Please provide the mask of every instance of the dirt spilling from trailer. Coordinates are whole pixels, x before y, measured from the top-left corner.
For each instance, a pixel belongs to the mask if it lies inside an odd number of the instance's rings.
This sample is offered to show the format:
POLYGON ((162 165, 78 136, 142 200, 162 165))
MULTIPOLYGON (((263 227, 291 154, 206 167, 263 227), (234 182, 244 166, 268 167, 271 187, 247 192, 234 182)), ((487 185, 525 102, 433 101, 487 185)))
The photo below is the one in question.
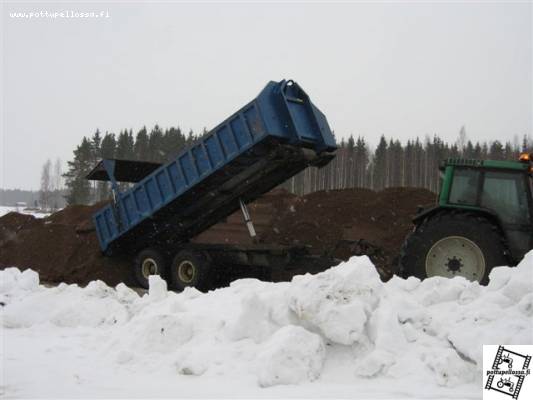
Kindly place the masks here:
MULTIPOLYGON (((403 188, 392 188, 379 192, 363 189, 353 189, 318 192, 303 196, 297 196, 278 189, 266 194, 248 206, 261 242, 289 245, 307 245, 312 254, 325 254, 346 260, 351 255, 368 254, 386 277, 406 235, 412 227, 411 219, 419 205, 431 205, 435 200, 435 194, 423 189, 403 188)), ((38 271, 43 281, 85 284, 92 280, 99 279, 112 286, 122 282, 131 285, 135 284, 131 271, 130 260, 103 257, 100 252, 91 219, 92 214, 104 204, 92 206, 70 206, 44 219, 37 219, 31 216, 14 213, 10 213, 0 218, 0 268, 15 266, 22 269, 31 268, 38 271)), ((195 238, 193 242, 208 243, 247 244, 252 243, 239 211, 195 238)), ((287 279, 306 270, 294 270, 274 277, 276 280, 287 279)))

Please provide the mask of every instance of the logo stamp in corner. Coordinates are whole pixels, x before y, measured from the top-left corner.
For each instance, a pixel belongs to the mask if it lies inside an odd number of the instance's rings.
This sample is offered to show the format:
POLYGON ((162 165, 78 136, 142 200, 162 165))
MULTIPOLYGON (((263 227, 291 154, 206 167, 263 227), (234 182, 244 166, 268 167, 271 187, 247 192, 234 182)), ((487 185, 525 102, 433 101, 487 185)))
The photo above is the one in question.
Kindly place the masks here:
POLYGON ((533 398, 533 377, 531 376, 530 364, 533 353, 533 345, 483 345, 483 352, 484 383, 483 396, 483 400, 510 400, 529 399, 533 398))

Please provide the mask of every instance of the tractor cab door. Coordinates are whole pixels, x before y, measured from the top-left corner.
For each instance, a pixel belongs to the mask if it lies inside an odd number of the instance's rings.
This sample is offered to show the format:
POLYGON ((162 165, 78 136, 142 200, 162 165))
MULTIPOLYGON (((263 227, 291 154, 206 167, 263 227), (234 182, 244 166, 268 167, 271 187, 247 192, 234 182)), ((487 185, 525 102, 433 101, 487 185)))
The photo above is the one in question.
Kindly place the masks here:
POLYGON ((523 173, 510 171, 492 170, 485 170, 481 172, 481 190, 478 197, 479 205, 484 208, 491 210, 498 215, 508 239, 508 243, 513 257, 518 261, 524 256, 527 251, 533 247, 533 228, 531 211, 532 207, 531 200, 531 193, 527 175, 523 173))

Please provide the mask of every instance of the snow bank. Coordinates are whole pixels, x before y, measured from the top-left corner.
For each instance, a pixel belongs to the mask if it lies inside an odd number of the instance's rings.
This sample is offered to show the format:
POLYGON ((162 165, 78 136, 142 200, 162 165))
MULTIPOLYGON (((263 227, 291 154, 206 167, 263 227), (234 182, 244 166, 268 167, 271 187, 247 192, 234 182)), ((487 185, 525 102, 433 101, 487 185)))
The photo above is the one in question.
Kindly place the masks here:
POLYGON ((30 269, 23 272, 16 268, 8 268, 0 272, 0 299, 5 306, 2 310, 2 327, 7 328, 25 328, 44 323, 51 323, 60 327, 93 327, 112 324, 122 323, 129 319, 127 308, 128 303, 121 300, 121 291, 109 287, 101 281, 93 281, 83 289, 75 285, 62 284, 53 288, 47 288, 39 285, 38 274, 30 269))
MULTIPOLYGON (((126 368, 133 380, 146 375, 167 373, 170 380, 188 379, 192 376, 211 382, 223 379, 235 379, 258 388, 310 382, 314 384, 377 382, 405 382, 416 394, 416 388, 478 388, 481 382, 482 344, 533 344, 533 252, 514 268, 501 267, 493 270, 487 288, 463 279, 430 278, 426 280, 394 278, 383 284, 368 257, 357 257, 317 275, 296 276, 291 282, 273 284, 249 278, 233 282, 230 287, 203 294, 191 288, 179 293, 169 292, 164 281, 157 277, 151 278, 149 292, 142 296, 122 284, 113 289, 98 280, 84 288, 63 284, 53 288, 40 287, 37 274, 29 270, 22 272, 13 267, 0 272, 0 296, 3 333, 17 332, 17 337, 47 329, 65 336, 74 330, 84 332, 82 341, 111 372, 116 368, 126 368)), ((6 360, 6 370, 16 361, 6 360)), ((49 355, 41 354, 45 363, 49 355)), ((16 386, 17 377, 10 383, 16 386)))
POLYGON ((318 335, 312 333, 301 327, 292 325, 288 325, 281 328, 275 332, 258 355, 259 373, 258 372, 259 384, 264 387, 282 384, 293 384, 308 380, 312 381, 318 378, 321 373, 326 354, 325 347, 322 338, 318 335))

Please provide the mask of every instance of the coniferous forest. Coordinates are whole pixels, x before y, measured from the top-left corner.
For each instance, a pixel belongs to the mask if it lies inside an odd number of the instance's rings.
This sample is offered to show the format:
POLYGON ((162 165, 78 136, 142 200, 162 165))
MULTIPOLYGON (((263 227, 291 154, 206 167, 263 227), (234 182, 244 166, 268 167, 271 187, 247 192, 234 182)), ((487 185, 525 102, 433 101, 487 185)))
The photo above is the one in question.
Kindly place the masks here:
MULTIPOLYGON (((411 139, 405 142, 382 136, 375 148, 371 148, 365 138, 351 136, 346 140, 340 140, 336 158, 328 165, 322 169, 308 168, 280 186, 294 193, 303 194, 321 190, 344 189, 358 187, 380 190, 389 187, 405 186, 426 188, 434 192, 438 192, 439 178, 438 166, 441 160, 451 157, 504 160, 516 160, 522 151, 533 151, 533 140, 528 136, 519 137, 515 136, 512 140, 483 142, 469 140, 463 126, 458 134, 457 140, 452 143, 445 142, 437 135, 411 139)), ((171 160, 184 148, 206 133, 206 129, 198 135, 191 130, 185 135, 179 127, 163 129, 157 125, 148 131, 145 126, 134 134, 132 130, 123 130, 118 134, 108 133, 102 134, 98 129, 91 137, 84 137, 73 153, 73 159, 68 162, 68 171, 64 174, 68 204, 89 204, 110 198, 109 184, 105 182, 89 182, 85 177, 101 158, 126 159, 164 163, 171 160)))

